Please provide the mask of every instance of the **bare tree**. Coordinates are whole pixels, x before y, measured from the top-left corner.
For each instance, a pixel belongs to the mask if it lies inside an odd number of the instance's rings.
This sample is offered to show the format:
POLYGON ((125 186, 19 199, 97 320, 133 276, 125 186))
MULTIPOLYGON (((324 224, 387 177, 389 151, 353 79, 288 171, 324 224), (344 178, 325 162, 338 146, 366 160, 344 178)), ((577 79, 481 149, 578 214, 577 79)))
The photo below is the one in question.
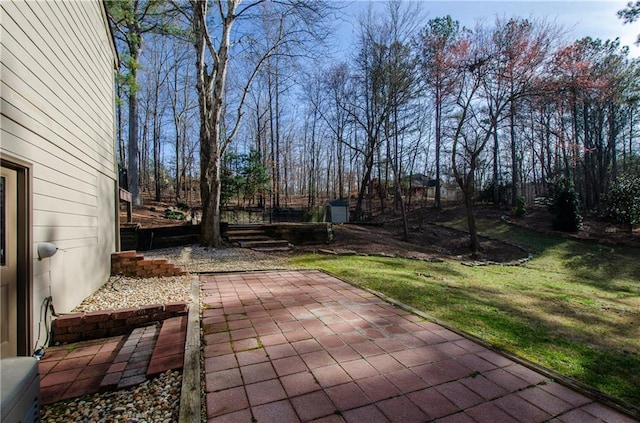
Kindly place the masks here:
POLYGON ((491 98, 490 118, 494 120, 494 170, 493 174, 494 202, 498 202, 498 188, 499 184, 498 169, 498 122, 504 117, 496 113, 505 110, 504 103, 508 103, 509 146, 511 159, 511 205, 515 206, 519 196, 520 182, 521 149, 517 130, 518 106, 522 99, 539 91, 538 83, 544 66, 549 59, 553 40, 559 37, 559 29, 542 21, 532 21, 524 19, 513 18, 506 21, 497 18, 491 37, 495 58, 491 61, 492 65, 488 70, 490 78, 485 83, 485 94, 491 98))
POLYGON ((474 197, 476 185, 475 180, 480 157, 497 125, 497 121, 489 116, 499 116, 508 103, 501 103, 498 110, 491 110, 494 105, 491 96, 487 96, 486 83, 491 77, 490 70, 496 57, 495 52, 484 28, 479 27, 473 35, 473 40, 470 34, 460 39, 456 51, 456 61, 459 74, 455 88, 456 108, 452 117, 453 126, 451 132, 452 151, 451 149, 452 167, 454 177, 463 194, 470 240, 470 248, 473 254, 477 254, 480 248, 476 224, 473 211, 474 197))
POLYGON ((153 43, 146 53, 148 66, 143 70, 144 76, 144 89, 142 93, 146 98, 148 107, 146 111, 149 124, 151 128, 147 128, 145 132, 151 136, 153 175, 153 196, 156 201, 161 201, 161 196, 164 186, 163 182, 165 175, 162 159, 163 137, 166 99, 164 95, 168 79, 176 63, 170 60, 170 39, 165 36, 156 36, 152 37, 153 43))
POLYGON ((326 100, 327 104, 326 111, 322 112, 322 116, 335 138, 336 164, 336 168, 338 192, 338 199, 345 200, 344 161, 344 149, 348 142, 346 136, 346 132, 349 120, 348 105, 348 99, 351 95, 350 89, 350 73, 348 65, 343 62, 332 67, 326 71, 325 76, 324 85, 327 96, 326 100))
POLYGON ((171 13, 167 3, 155 0, 115 0, 106 2, 108 16, 117 38, 120 44, 126 47, 122 62, 125 69, 121 77, 122 86, 126 87, 128 98, 128 121, 129 125, 127 153, 128 164, 127 165, 129 182, 128 186, 136 206, 141 204, 139 176, 139 132, 138 73, 143 45, 143 36, 148 33, 155 32, 166 32, 168 28, 167 23, 170 19, 171 13))
MULTIPOLYGON (((363 219, 364 201, 371 185, 374 166, 377 157, 380 163, 381 146, 383 131, 383 126, 388 119, 393 108, 393 103, 389 96, 387 73, 390 63, 389 51, 391 47, 392 40, 389 36, 388 27, 375 16, 371 6, 365 15, 361 17, 358 45, 358 54, 354 64, 354 74, 355 94, 348 108, 350 116, 365 136, 365 141, 360 145, 351 145, 362 157, 362 170, 355 210, 356 219, 363 219)), ((384 196, 381 171, 379 167, 378 184, 381 206, 383 206, 384 196)))
POLYGON ((201 244, 208 246, 218 246, 222 243, 220 227, 221 159, 227 147, 236 137, 243 114, 243 107, 252 83, 264 62, 286 44, 310 38, 317 40, 319 24, 325 19, 329 6, 323 2, 288 1, 272 2, 258 1, 244 2, 240 0, 217 0, 212 3, 192 0, 189 19, 191 23, 196 54, 196 84, 200 113, 200 187, 203 211, 201 230, 201 244), (235 51, 233 47, 244 48, 240 41, 254 47, 255 65, 247 78, 245 86, 234 105, 235 112, 228 125, 223 126, 223 113, 230 108, 227 99, 227 83, 229 64, 235 51), (258 46, 258 41, 234 33, 234 29, 240 21, 258 16, 253 12, 271 15, 277 38, 269 40, 270 45, 258 46))
POLYGON ((441 162, 443 110, 452 93, 456 75, 454 60, 454 49, 457 44, 461 29, 458 22, 449 16, 429 20, 428 24, 420 33, 416 40, 422 73, 425 80, 425 84, 433 97, 435 124, 434 134, 435 138, 435 177, 436 181, 434 203, 435 208, 441 208, 441 162))
POLYGON ((174 135, 174 149, 175 161, 174 165, 175 179, 174 183, 175 197, 177 201, 182 201, 182 188, 185 182, 188 162, 193 160, 193 145, 189 145, 189 128, 192 124, 194 110, 197 106, 193 97, 194 93, 191 87, 192 75, 192 68, 190 52, 185 43, 174 38, 170 54, 170 59, 173 63, 166 88, 166 93, 170 106, 174 135))
POLYGON ((410 41, 420 16, 419 6, 406 5, 398 1, 392 1, 387 4, 389 18, 386 31, 389 35, 390 40, 387 55, 388 64, 385 71, 386 84, 391 110, 387 120, 384 131, 387 142, 387 153, 393 179, 394 201, 396 211, 400 208, 403 225, 403 237, 406 241, 409 237, 408 222, 405 200, 401 188, 401 181, 405 166, 405 141, 413 130, 412 124, 415 123, 415 117, 419 89, 418 80, 415 76, 417 67, 417 62, 410 49, 410 41))

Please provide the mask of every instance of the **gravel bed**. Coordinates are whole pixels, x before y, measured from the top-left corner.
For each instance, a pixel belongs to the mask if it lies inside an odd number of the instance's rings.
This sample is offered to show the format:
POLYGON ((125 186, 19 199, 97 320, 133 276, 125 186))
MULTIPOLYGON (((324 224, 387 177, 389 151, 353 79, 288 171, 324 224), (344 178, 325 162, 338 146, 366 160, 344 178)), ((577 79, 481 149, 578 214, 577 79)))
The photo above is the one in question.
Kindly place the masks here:
POLYGON ((75 308, 72 312, 87 312, 101 310, 126 308, 180 301, 190 302, 190 294, 191 276, 158 277, 150 278, 140 278, 116 276, 112 276, 104 285, 75 308))
POLYGON ((95 394, 58 402, 41 407, 41 422, 46 423, 80 422, 87 423, 113 423, 117 422, 138 423, 166 423, 178 421, 182 373, 178 371, 169 371, 134 387, 129 389, 95 394))
MULTIPOLYGON (((87 312, 100 310, 125 308, 153 304, 163 304, 176 301, 190 301, 190 292, 191 276, 185 276, 143 278, 112 276, 101 288, 76 307, 72 312, 87 312)), ((287 267, 288 260, 286 255, 278 254, 269 254, 242 248, 206 249, 197 245, 179 247, 142 252, 146 259, 167 258, 174 264, 190 272, 242 271, 255 270, 282 269, 287 267)))
POLYGON ((205 248, 196 244, 187 246, 155 250, 143 252, 144 256, 148 258, 167 258, 174 264, 190 272, 204 272, 237 271, 280 269, 288 267, 288 253, 267 253, 241 248, 205 248))

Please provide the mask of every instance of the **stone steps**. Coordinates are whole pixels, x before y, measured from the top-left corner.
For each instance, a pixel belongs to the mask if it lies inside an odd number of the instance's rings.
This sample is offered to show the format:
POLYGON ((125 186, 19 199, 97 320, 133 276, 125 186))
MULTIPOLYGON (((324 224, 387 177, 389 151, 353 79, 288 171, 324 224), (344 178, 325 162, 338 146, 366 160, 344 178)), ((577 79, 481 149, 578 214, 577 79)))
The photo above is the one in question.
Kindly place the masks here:
POLYGON ((267 240, 250 240, 242 241, 238 242, 241 248, 249 248, 253 249, 260 248, 289 248, 289 242, 286 240, 278 240, 271 239, 267 240))
POLYGON ((271 238, 263 232, 253 234, 249 233, 237 234, 232 234, 227 236, 228 242, 237 242, 255 240, 270 240, 271 238))
POLYGON ((237 245, 242 248, 247 248, 263 252, 287 251, 291 249, 291 245, 287 240, 275 239, 269 236, 265 231, 263 225, 230 225, 224 235, 227 240, 232 243, 237 245))

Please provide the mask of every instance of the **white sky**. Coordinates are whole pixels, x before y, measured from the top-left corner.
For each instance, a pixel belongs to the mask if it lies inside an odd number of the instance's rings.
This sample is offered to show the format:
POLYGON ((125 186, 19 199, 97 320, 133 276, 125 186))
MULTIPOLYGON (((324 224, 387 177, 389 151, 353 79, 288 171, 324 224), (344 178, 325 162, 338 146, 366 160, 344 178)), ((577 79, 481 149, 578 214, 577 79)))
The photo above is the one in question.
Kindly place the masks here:
MULTIPOLYGON (((425 14, 424 24, 429 19, 449 14, 463 25, 472 28, 478 19, 491 22, 496 16, 510 18, 516 16, 524 18, 544 18, 548 21, 557 23, 568 31, 567 38, 572 41, 588 36, 604 40, 619 37, 622 45, 630 46, 631 57, 640 57, 640 47, 633 45, 640 31, 640 22, 625 24, 617 16, 617 11, 626 7, 627 0, 589 0, 577 1, 539 0, 535 1, 515 0, 476 1, 450 0, 420 0, 425 14)), ((352 22, 357 22, 357 16, 366 6, 368 0, 358 0, 347 10, 353 14, 352 22)), ((357 25, 344 24, 349 28, 343 28, 345 35, 349 32, 356 29, 357 25)), ((382 0, 372 0, 382 5, 382 0)))

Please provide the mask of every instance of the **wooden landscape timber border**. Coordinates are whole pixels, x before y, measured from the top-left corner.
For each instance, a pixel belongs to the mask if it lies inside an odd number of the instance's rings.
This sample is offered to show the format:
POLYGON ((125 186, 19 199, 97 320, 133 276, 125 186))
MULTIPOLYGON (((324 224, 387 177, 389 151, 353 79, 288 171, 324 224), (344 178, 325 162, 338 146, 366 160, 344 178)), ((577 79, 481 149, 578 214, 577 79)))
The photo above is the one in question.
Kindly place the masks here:
POLYGON ((328 223, 274 223, 272 224, 264 224, 262 227, 267 235, 277 239, 284 239, 295 245, 315 244, 324 243, 328 243, 333 240, 332 224, 328 223))
MULTIPOLYGON (((144 251, 195 244, 199 242, 200 234, 200 225, 182 225, 178 226, 158 227, 152 228, 124 227, 120 229, 122 251, 129 250, 144 251)), ((257 228, 263 229, 268 235, 276 239, 284 239, 296 245, 323 243, 331 242, 333 235, 331 223, 274 223, 272 224, 255 224, 257 228)), ((229 225, 225 223, 220 225, 223 233, 229 225)))
POLYGON ((178 226, 171 226, 150 228, 128 227, 123 227, 120 229, 121 241, 121 250, 128 250, 145 251, 193 244, 198 242, 200 237, 200 225, 182 225, 178 226))

